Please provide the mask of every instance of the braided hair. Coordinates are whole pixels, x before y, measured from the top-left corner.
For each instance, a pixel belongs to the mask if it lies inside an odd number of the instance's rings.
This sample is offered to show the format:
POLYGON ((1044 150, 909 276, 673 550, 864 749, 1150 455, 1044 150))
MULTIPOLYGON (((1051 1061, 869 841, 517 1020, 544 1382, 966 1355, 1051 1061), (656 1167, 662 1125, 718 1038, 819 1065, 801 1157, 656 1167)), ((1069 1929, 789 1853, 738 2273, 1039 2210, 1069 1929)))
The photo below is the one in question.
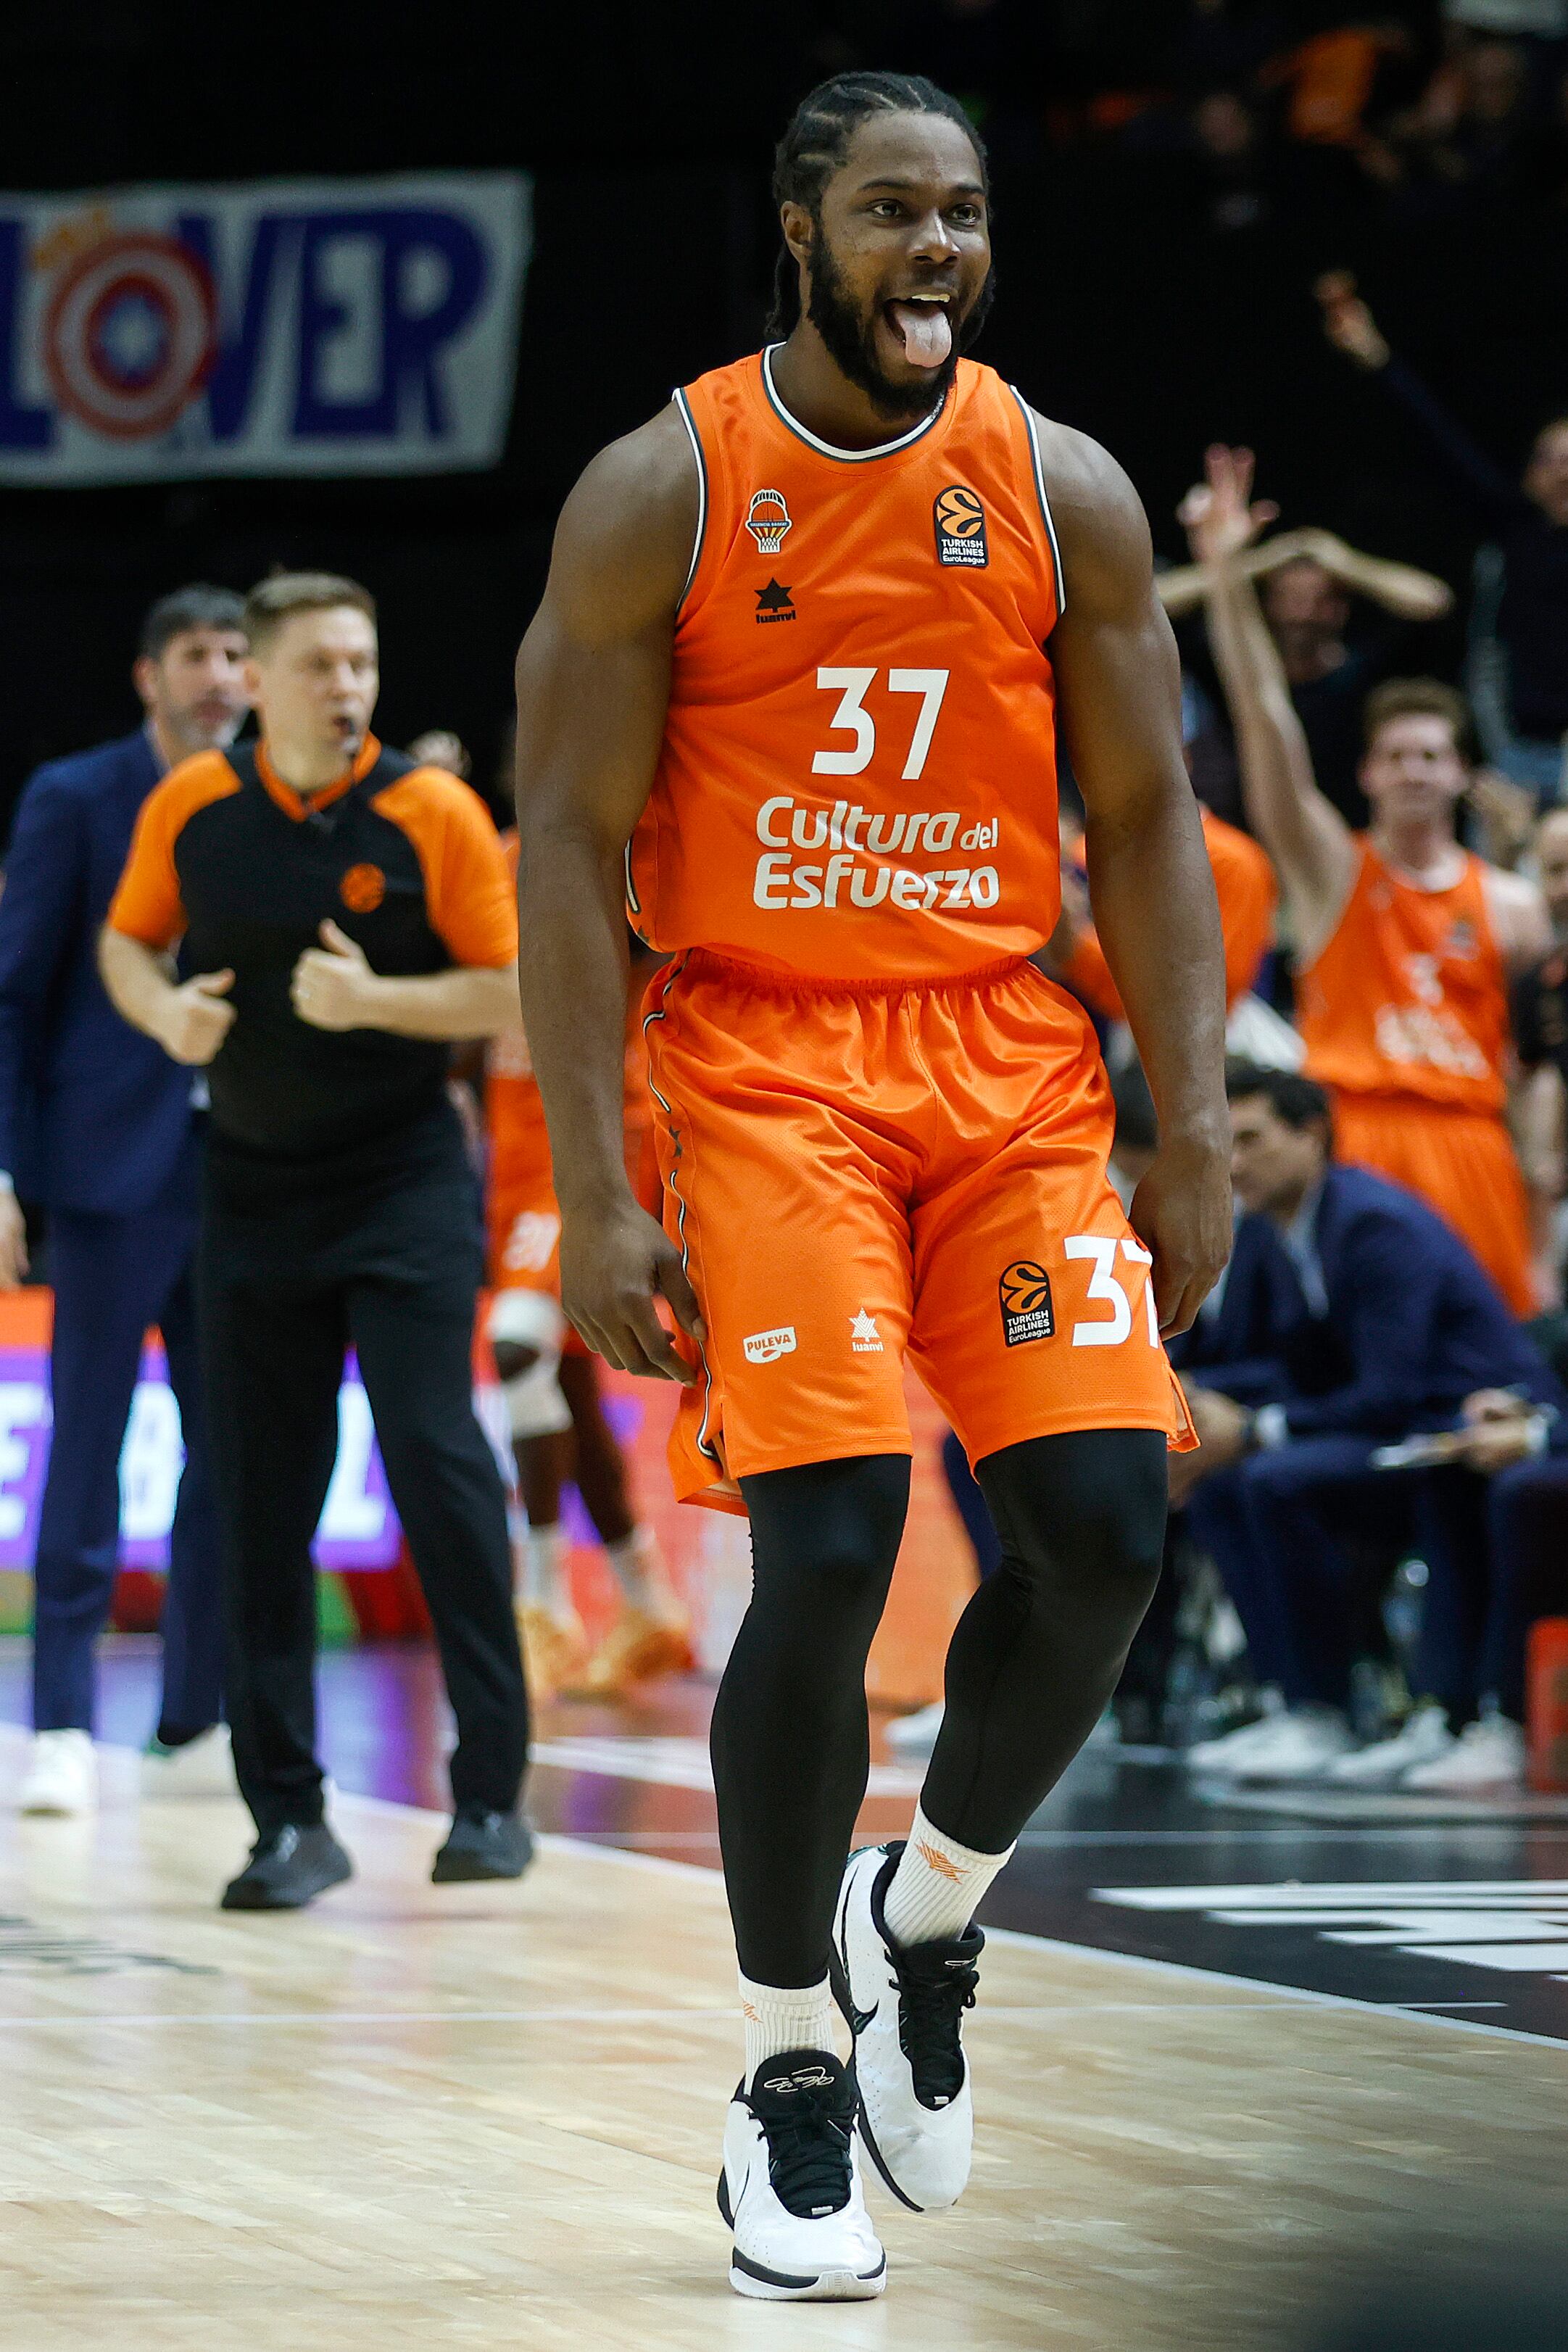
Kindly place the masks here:
MULTIPOLYGON (((878 113, 908 113, 944 117, 961 128, 972 143, 985 180, 987 151, 960 102, 923 76, 878 71, 850 71, 822 81, 802 99, 775 150, 772 193, 776 206, 790 201, 801 205, 820 223, 820 205, 826 184, 844 161, 856 130, 878 113)), ((786 245, 781 247, 776 266, 772 306, 765 331, 769 343, 787 338, 800 317, 798 264, 786 245)))

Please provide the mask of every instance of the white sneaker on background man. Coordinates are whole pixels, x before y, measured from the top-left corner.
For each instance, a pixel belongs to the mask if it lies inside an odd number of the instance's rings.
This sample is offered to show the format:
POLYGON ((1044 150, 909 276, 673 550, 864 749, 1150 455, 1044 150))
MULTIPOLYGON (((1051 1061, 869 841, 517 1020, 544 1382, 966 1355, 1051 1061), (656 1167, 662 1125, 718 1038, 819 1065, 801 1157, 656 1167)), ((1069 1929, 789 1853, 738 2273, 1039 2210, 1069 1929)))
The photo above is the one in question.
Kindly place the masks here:
POLYGON ((1446 1708, 1433 1700, 1417 1705, 1396 1733, 1340 1758, 1329 1766, 1325 1778, 1336 1786, 1371 1790, 1398 1786, 1412 1769, 1437 1761, 1451 1753, 1458 1743, 1448 1727, 1446 1708))
POLYGON ((1181 1760, 1189 1769, 1201 1773, 1228 1773, 1235 1770, 1252 1747, 1266 1737, 1270 1727, 1285 1713, 1282 1696, 1273 1687, 1267 1687, 1260 1694, 1262 1712, 1259 1717, 1227 1733, 1195 1744, 1185 1750, 1181 1760))
POLYGON ((1270 1722, 1266 1733, 1251 1745, 1233 1769, 1233 1777, 1243 1783, 1272 1783, 1320 1779, 1333 1762, 1352 1750, 1355 1743, 1344 1716, 1337 1709, 1317 1704, 1287 1709, 1270 1722))
POLYGON ((889 1749, 899 1756, 924 1757, 932 1753, 945 1714, 945 1703, 941 1700, 936 1700, 913 1713, 889 1721, 883 1736, 889 1749))
POLYGON ((1524 1781, 1526 1760, 1525 1735, 1521 1727, 1496 1711, 1489 1711, 1465 1727, 1446 1754, 1406 1773, 1401 1787, 1414 1792, 1454 1794, 1518 1787, 1524 1781))
POLYGON ((18 1810, 25 1814, 67 1817, 91 1813, 98 1802, 98 1764, 90 1734, 81 1729, 68 1728, 36 1733, 18 1797, 18 1810))
POLYGON ((229 1795, 237 1793, 233 1764, 229 1726, 221 1723, 174 1747, 166 1746, 154 1735, 141 1753, 140 1768, 141 1796, 152 1799, 229 1795))

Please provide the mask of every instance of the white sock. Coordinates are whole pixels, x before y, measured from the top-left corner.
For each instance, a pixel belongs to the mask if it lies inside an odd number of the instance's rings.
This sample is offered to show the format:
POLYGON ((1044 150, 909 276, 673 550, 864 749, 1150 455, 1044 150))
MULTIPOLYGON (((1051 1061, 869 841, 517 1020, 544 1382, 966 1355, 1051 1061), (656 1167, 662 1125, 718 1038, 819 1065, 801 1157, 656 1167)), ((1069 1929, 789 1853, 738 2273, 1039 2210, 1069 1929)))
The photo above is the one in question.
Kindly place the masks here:
POLYGON ((541 1607, 556 1616, 569 1612, 572 1605, 564 1580, 569 1546, 564 1528, 558 1522, 539 1527, 529 1526, 524 1538, 522 1598, 525 1605, 541 1607))
POLYGON ((755 1983, 741 1973, 738 1981, 745 2035, 745 2076, 748 2087, 758 2068, 768 2058, 798 2050, 832 2051, 834 2008, 826 1974, 818 1985, 801 1989, 780 1989, 755 1983))
POLYGON ((606 1544, 603 1549, 626 1606, 651 1613, 657 1601, 657 1587, 664 1581, 664 1564, 657 1539, 651 1529, 638 1526, 617 1542, 606 1544))
POLYGON ((900 1947, 954 1939, 966 1930, 981 1898, 1011 1856, 1013 1845, 999 1853, 988 1853, 966 1847, 934 1827, 919 1806, 886 1896, 883 1914, 889 1932, 900 1947))

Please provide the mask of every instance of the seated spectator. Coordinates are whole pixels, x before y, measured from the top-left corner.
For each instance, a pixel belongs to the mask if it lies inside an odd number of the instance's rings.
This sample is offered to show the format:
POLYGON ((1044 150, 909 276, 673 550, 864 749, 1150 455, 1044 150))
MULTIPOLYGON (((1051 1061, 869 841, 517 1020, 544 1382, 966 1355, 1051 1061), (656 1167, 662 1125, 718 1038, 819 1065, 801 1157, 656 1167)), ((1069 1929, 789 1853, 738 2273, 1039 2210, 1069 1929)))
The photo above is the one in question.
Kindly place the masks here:
POLYGON ((1470 503, 1496 544, 1478 561, 1476 608, 1472 615, 1470 683, 1482 744, 1488 760, 1511 780, 1529 785, 1543 802, 1556 801, 1562 793, 1563 743, 1568 732, 1568 414, 1551 419, 1538 433, 1518 485, 1388 345, 1349 273, 1335 271, 1320 278, 1316 289, 1330 341, 1380 382, 1416 422, 1447 474, 1470 503))
POLYGON ((1475 1680, 1480 1695, 1479 1714, 1455 1732, 1444 1709, 1433 1699, 1418 1704, 1400 1733, 1331 1767, 1331 1779, 1451 1795, 1521 1784, 1525 1769, 1526 1655, 1530 1629, 1535 1619, 1568 1604, 1568 1425, 1513 1390, 1487 1390, 1467 1398, 1448 1460, 1456 1467, 1426 1474, 1440 1491, 1433 1497, 1440 1510, 1460 1483, 1471 1489, 1485 1479, 1484 1581, 1466 1594, 1466 1642, 1473 1643, 1476 1616, 1484 1609, 1475 1680))
POLYGON ((1179 1358, 1201 1445, 1197 1454, 1172 1459, 1172 1500, 1186 1504, 1192 1537, 1213 1557, 1246 1632, 1256 1675, 1271 1696, 1263 1721, 1189 1751, 1193 1765, 1260 1781, 1318 1775, 1354 1748, 1347 1711, 1361 1571, 1355 1547, 1377 1544, 1387 1566, 1406 1549, 1419 1549, 1432 1570, 1416 1680, 1458 1729, 1475 1715, 1478 1658, 1462 1633, 1467 1598, 1486 1575, 1479 1484, 1456 1470, 1444 1492, 1429 1471, 1378 1469, 1378 1449, 1417 1433, 1452 1430, 1476 1388, 1510 1389, 1543 1406, 1568 1401, 1464 1244, 1415 1196, 1364 1170, 1333 1162, 1328 1096, 1308 1078, 1236 1066, 1230 1074, 1236 1196, 1243 1213, 1218 1316, 1232 1336, 1233 1361, 1206 1361, 1203 1318, 1193 1353, 1179 1358), (1281 1254, 1296 1289, 1281 1291, 1281 1254))

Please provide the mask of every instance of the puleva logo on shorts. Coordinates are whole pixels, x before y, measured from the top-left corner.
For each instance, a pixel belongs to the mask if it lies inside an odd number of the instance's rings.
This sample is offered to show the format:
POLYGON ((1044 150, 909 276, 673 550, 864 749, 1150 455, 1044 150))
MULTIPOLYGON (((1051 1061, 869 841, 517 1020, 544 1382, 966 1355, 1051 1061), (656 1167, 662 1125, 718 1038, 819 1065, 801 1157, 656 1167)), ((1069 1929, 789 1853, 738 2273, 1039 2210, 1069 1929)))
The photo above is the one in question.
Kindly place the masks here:
POLYGON ((760 488, 750 499, 746 525, 762 554, 773 557, 779 552, 785 537, 792 527, 792 521, 783 494, 773 488, 760 488))
POLYGON ((941 491, 935 502, 934 512, 936 554, 940 563, 979 568, 988 564, 988 551, 984 508, 977 495, 965 486, 952 485, 941 491))
POLYGON ((1019 1261, 1009 1265, 999 1276, 998 1292, 1004 1341, 1009 1347, 1055 1336, 1055 1327, 1050 1279, 1047 1270, 1033 1261, 1019 1261))
POLYGON ((747 1360, 758 1364, 769 1363, 797 1349, 797 1335, 794 1326, 785 1326, 747 1335, 743 1339, 743 1350, 747 1360))

